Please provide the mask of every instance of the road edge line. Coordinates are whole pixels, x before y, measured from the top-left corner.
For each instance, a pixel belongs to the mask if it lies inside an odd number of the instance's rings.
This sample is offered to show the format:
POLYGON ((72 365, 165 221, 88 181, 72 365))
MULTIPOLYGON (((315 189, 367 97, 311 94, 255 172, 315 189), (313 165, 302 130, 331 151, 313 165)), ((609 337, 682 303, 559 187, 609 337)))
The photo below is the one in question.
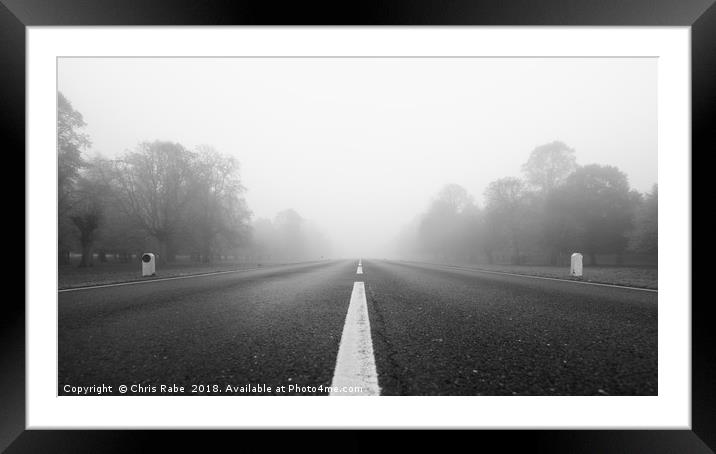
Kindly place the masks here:
POLYGON ((497 271, 451 265, 439 264, 427 262, 402 261, 405 263, 410 263, 428 265, 438 266, 446 268, 451 268, 460 270, 471 271, 490 274, 507 275, 519 277, 556 281, 568 283, 587 285, 599 286, 616 288, 649 292, 658 293, 658 289, 653 289, 641 287, 624 286, 622 285, 572 280, 563 278, 559 278, 522 274, 497 271))
MULTIPOLYGON (((259 267, 240 269, 200 273, 177 276, 173 276, 143 280, 128 281, 88 286, 73 287, 56 290, 60 293, 73 291, 86 290, 110 287, 123 286, 127 285, 144 284, 172 280, 192 278, 205 276, 244 272, 258 270, 266 270, 284 267, 286 266, 297 265, 295 264, 286 264, 263 267, 259 267)), ((300 262, 298 264, 317 263, 315 262, 300 262)))

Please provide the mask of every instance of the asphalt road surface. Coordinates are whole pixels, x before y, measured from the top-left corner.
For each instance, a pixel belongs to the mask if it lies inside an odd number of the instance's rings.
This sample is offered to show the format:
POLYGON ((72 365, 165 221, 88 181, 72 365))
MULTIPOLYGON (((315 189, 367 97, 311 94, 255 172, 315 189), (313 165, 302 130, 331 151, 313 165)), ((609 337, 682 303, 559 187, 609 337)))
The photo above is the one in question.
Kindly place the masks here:
POLYGON ((242 271, 59 292, 58 394, 120 395, 120 385, 127 386, 126 395, 230 395, 303 394, 330 395, 352 390, 334 388, 355 381, 355 390, 379 395, 657 395, 657 292, 490 273, 456 267, 378 260, 348 260, 315 262, 242 271))

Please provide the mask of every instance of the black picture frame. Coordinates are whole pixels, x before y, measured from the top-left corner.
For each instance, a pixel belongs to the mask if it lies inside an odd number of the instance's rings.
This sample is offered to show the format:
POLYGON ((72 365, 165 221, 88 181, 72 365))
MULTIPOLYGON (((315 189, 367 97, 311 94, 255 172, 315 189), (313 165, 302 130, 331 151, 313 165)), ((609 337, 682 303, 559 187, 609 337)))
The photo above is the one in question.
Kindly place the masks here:
MULTIPOLYGON (((28 26, 127 25, 362 25, 449 26, 472 25, 595 26, 691 26, 692 37, 692 158, 698 149, 704 154, 715 149, 711 121, 716 103, 716 10, 713 0, 666 1, 662 0, 526 0, 496 1, 447 0, 363 1, 350 4, 293 2, 279 7, 271 2, 248 1, 126 0, 0 0, 0 124, 6 156, 14 157, 24 169, 25 131, 25 30, 28 26)), ((713 348, 709 298, 692 302, 692 430, 645 430, 519 431, 519 436, 511 431, 469 431, 469 437, 476 437, 480 444, 495 440, 505 450, 517 443, 552 452, 713 452, 716 448, 716 355, 713 348)), ((25 304, 17 297, 7 297, 2 305, 3 313, 0 319, 0 447, 10 453, 29 452, 71 452, 142 451, 148 438, 162 437, 162 432, 136 431, 61 431, 25 430, 25 304)), ((231 433, 205 431, 199 438, 211 437, 217 447, 231 433)), ((356 442, 356 448, 362 446, 365 433, 357 431, 340 435, 356 442)), ((422 433, 410 433, 410 441, 426 447, 431 446, 422 433)), ((188 447, 188 433, 172 431, 170 437, 188 447)), ((304 434, 291 433, 291 444, 300 444, 304 434)))

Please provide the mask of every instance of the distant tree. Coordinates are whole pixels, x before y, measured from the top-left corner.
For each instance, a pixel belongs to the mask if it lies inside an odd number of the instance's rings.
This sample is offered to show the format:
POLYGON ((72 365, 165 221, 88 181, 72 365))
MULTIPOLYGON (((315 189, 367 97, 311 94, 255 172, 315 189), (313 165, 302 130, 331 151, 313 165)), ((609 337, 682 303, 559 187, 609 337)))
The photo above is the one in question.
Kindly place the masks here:
POLYGON ((238 162, 232 157, 225 157, 212 148, 204 146, 199 148, 196 158, 193 163, 192 182, 192 198, 189 211, 201 249, 201 254, 203 262, 210 262, 220 241, 228 247, 236 247, 247 235, 247 229, 250 213, 242 196, 244 189, 239 179, 238 162))
POLYGON ((225 221, 218 237, 218 243, 217 247, 219 251, 236 251, 241 247, 247 245, 250 239, 251 233, 251 229, 250 220, 252 213, 246 201, 243 197, 228 199, 226 206, 227 208, 224 217, 225 221))
POLYGON ((424 249, 435 258, 448 259, 468 258, 470 254, 467 248, 467 238, 472 235, 467 224, 468 211, 470 217, 474 215, 475 206, 472 198, 462 186, 455 184, 449 184, 442 188, 430 205, 427 211, 423 216, 418 231, 420 241, 424 249))
POLYGON ((432 203, 427 212, 423 214, 420 223, 418 233, 422 249, 434 259, 445 259, 446 247, 447 230, 449 227, 449 222, 445 217, 449 215, 445 205, 438 203, 432 203))
POLYGON ((277 246, 278 236, 275 227, 270 219, 262 218, 254 220, 250 227, 250 243, 249 247, 251 251, 251 256, 257 260, 272 260, 276 258, 278 245, 277 246))
POLYGON ((113 181, 115 170, 116 162, 106 159, 99 155, 95 155, 89 162, 91 168, 96 177, 102 184, 102 221, 94 243, 96 248, 100 254, 100 260, 104 253, 116 254, 119 260, 125 262, 129 261, 132 254, 139 254, 145 251, 151 241, 149 235, 141 226, 135 216, 129 216, 122 203, 120 195, 117 191, 117 182, 113 181))
POLYGON ((69 263, 70 246, 72 239, 72 223, 67 214, 72 208, 73 194, 80 170, 85 165, 82 156, 82 151, 91 145, 88 135, 82 131, 86 125, 80 112, 76 111, 62 93, 58 92, 57 139, 58 171, 58 243, 59 263, 64 264, 69 263))
MULTIPOLYGON (((525 217, 528 197, 526 186, 521 179, 513 177, 505 177, 490 183, 485 191, 485 207, 487 227, 489 234, 488 241, 493 243, 492 248, 504 242, 508 243, 511 249, 511 264, 520 264, 522 260, 521 250, 527 218, 525 217)), ((488 257, 492 256, 492 250, 488 250, 488 257)))
POLYGON ((97 159, 85 164, 85 168, 81 172, 74 191, 72 195, 73 201, 69 216, 77 231, 79 243, 81 247, 81 258, 80 267, 93 266, 93 248, 99 230, 103 222, 105 205, 108 197, 108 187, 101 174, 101 161, 97 159))
POLYGON ((528 160, 522 167, 527 182, 541 192, 548 193, 563 183, 566 179, 577 167, 574 149, 570 148, 562 142, 555 141, 550 143, 538 146, 531 153, 528 160))
POLYGON ((652 188, 651 192, 646 194, 636 211, 634 223, 634 230, 631 239, 631 248, 638 252, 655 255, 658 254, 658 185, 655 184, 652 188))
POLYGON ((307 260, 315 260, 327 257, 332 251, 330 239, 313 223, 308 221, 304 223, 303 234, 307 253, 303 258, 307 260))
POLYGON ((464 187, 456 184, 448 184, 441 189, 436 198, 435 203, 445 206, 451 213, 456 214, 460 213, 473 204, 473 200, 464 187))
POLYGON ((313 260, 324 258, 331 252, 331 244, 327 236, 322 233, 315 224, 304 218, 294 209, 288 209, 278 212, 273 221, 265 218, 258 218, 250 224, 250 241, 244 246, 250 256, 257 260, 286 261, 313 260))
POLYGON ((541 224, 541 242, 546 248, 550 254, 549 259, 551 265, 558 265, 560 255, 569 254, 579 247, 577 240, 577 233, 578 229, 577 220, 573 213, 574 205, 571 194, 559 187, 547 194, 542 205, 542 210, 540 218, 541 224))
POLYGON ((289 260, 299 260, 303 258, 306 251, 305 239, 303 235, 303 230, 304 220, 294 209, 287 209, 280 212, 275 216, 274 223, 278 237, 278 245, 283 257, 289 260))
POLYGON ((124 212, 135 220, 137 224, 159 243, 159 263, 165 263, 174 257, 173 241, 182 227, 191 197, 193 164, 196 156, 178 143, 156 141, 141 143, 135 151, 128 152, 120 159, 115 161, 111 179, 117 199, 124 212))
POLYGON ((116 197, 110 196, 105 201, 103 212, 102 222, 98 236, 95 243, 97 250, 111 254, 115 254, 120 261, 124 262, 128 262, 131 258, 133 254, 138 255, 148 250, 152 250, 153 239, 138 223, 135 218, 126 215, 123 208, 118 203, 116 197))
POLYGON ((559 209, 560 197, 555 192, 566 180, 571 173, 577 168, 574 150, 562 142, 555 141, 537 147, 532 151, 527 162, 523 164, 522 170, 529 185, 536 190, 531 201, 531 208, 534 214, 535 228, 540 232, 538 242, 549 251, 551 264, 557 265, 559 255, 566 248, 570 233, 570 224, 559 209))
POLYGON ((478 262, 480 256, 484 251, 484 239, 485 229, 484 214, 477 204, 473 202, 465 207, 460 215, 460 220, 459 235, 460 241, 457 245, 462 251, 468 261, 472 263, 478 262))
POLYGON ((86 125, 80 112, 76 111, 62 93, 58 92, 57 141, 58 165, 58 188, 59 208, 61 214, 71 207, 68 199, 84 162, 82 155, 82 151, 91 145, 88 135, 82 131, 86 125))
POLYGON ((422 215, 417 215, 408 223, 403 227, 394 239, 392 243, 393 247, 393 253, 400 257, 415 258, 419 255, 423 247, 421 243, 419 232, 422 219, 422 215))
POLYGON ((86 206, 79 208, 77 214, 73 214, 70 218, 80 234, 81 256, 81 261, 79 267, 85 267, 92 266, 93 262, 93 251, 92 247, 95 240, 95 232, 99 229, 102 215, 101 205, 91 203, 86 206))
POLYGON ((542 260, 548 253, 551 264, 558 264, 560 255, 578 251, 588 254, 592 264, 597 264, 597 253, 617 254, 617 263, 621 263, 627 245, 642 252, 655 253, 657 246, 657 188, 644 198, 636 191, 630 189, 626 175, 613 166, 590 165, 582 167, 577 166, 573 150, 561 142, 554 142, 536 147, 522 168, 526 180, 512 177, 501 178, 489 184, 484 193, 485 207, 481 210, 463 187, 448 184, 440 191, 417 221, 405 227, 395 240, 396 250, 400 255, 407 256, 476 261, 479 254, 486 256, 488 263, 508 259, 513 264, 520 264, 528 260, 542 260))
POLYGON ((575 229, 576 244, 589 255, 591 264, 597 264, 596 253, 615 253, 621 256, 627 244, 627 234, 631 228, 636 202, 635 195, 630 189, 626 175, 615 167, 592 164, 579 168, 570 175, 560 189, 560 207, 571 219, 575 229))

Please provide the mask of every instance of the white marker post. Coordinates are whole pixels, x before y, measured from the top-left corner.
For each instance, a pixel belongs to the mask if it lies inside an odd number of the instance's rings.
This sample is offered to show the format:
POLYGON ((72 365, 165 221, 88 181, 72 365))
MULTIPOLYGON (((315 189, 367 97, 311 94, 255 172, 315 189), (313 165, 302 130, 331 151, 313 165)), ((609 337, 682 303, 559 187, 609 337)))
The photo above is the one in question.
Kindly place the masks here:
POLYGON ((152 253, 144 253, 142 256, 142 276, 144 277, 148 276, 152 276, 156 274, 155 269, 155 255, 152 253))
POLYGON ((583 257, 581 253, 572 253, 571 258, 570 275, 574 277, 582 277, 583 273, 583 257))

